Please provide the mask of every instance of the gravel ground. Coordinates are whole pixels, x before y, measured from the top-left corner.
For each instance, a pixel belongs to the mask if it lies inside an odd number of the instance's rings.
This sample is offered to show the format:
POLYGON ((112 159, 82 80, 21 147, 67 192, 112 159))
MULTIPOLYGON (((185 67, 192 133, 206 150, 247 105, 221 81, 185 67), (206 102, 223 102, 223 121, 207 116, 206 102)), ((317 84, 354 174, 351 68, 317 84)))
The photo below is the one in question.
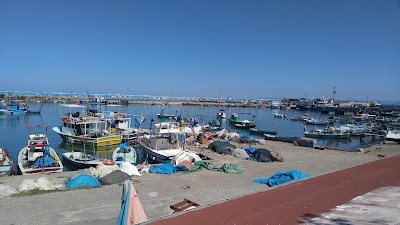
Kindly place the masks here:
MULTIPOLYGON (((333 150, 320 150, 296 146, 286 143, 268 141, 262 145, 257 145, 253 147, 272 149, 276 151, 284 158, 284 162, 262 163, 217 154, 205 149, 197 148, 199 152, 212 158, 211 162, 215 164, 230 163, 236 163, 247 170, 241 174, 227 174, 203 169, 203 171, 185 174, 166 175, 146 173, 139 177, 132 178, 145 212, 149 220, 153 220, 167 216, 173 211, 168 207, 186 198, 198 203, 202 207, 253 193, 272 189, 267 186, 254 183, 250 181, 257 178, 267 178, 277 172, 284 172, 290 170, 297 170, 313 177, 336 171, 388 157, 400 154, 400 145, 392 142, 370 146, 365 153, 346 152, 333 150)), ((87 224, 115 224, 119 214, 121 199, 122 187, 119 183, 94 189, 85 189, 49 192, 33 195, 22 195, 0 198, 0 224, 4 225, 13 224, 87 224)), ((68 179, 83 173, 89 173, 87 169, 47 175, 0 177, 0 184, 10 186, 17 189, 24 179, 37 179, 44 176, 58 183, 65 183, 68 179)))

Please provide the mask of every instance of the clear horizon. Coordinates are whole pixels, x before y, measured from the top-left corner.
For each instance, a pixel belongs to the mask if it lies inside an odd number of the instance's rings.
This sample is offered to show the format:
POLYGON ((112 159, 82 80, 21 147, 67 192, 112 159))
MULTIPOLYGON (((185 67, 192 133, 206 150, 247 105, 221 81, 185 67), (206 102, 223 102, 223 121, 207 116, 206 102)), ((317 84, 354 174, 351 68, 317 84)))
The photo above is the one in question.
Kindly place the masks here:
POLYGON ((375 0, 365 1, 346 0, 328 1, 309 0, 305 1, 286 0, 282 1, 243 0, 197 1, 172 0, 168 1, 133 1, 123 0, 115 2, 102 0, 72 1, 60 1, 42 0, 34 1, 19 0, 15 1, 0 1, 0 75, 3 79, 0 90, 47 92, 110 93, 130 95, 173 96, 241 98, 299 98, 307 96, 311 98, 332 97, 338 99, 367 99, 371 101, 400 101, 400 93, 398 86, 400 82, 400 2, 375 0), (336 86, 336 95, 332 92, 336 86))

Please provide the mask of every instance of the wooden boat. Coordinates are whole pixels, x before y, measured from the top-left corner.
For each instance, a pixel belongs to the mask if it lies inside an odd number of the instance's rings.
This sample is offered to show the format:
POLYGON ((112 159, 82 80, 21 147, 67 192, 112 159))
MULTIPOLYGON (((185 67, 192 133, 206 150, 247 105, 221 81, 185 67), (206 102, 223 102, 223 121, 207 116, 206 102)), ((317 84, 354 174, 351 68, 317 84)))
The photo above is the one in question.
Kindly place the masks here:
POLYGON ((0 147, 0 177, 3 176, 9 176, 14 174, 14 163, 12 155, 5 149, 0 147))
POLYGON ((250 125, 250 127, 254 127, 256 123, 255 124, 254 119, 256 117, 253 113, 253 118, 251 122, 248 120, 247 119, 243 120, 239 115, 240 114, 249 114, 251 113, 240 113, 238 114, 234 113, 233 113, 229 119, 228 119, 230 124, 242 124, 237 126, 238 127, 243 127, 243 128, 250 125))
POLYGON ((309 119, 309 115, 307 114, 303 114, 302 116, 294 117, 295 118, 290 118, 290 120, 297 121, 304 121, 308 119, 309 119))
POLYGON ((343 124, 345 125, 341 125, 338 129, 345 133, 350 133, 351 136, 359 136, 363 134, 364 133, 369 133, 373 131, 374 126, 367 124, 343 124))
MULTIPOLYGON (((115 134, 121 134, 121 143, 132 142, 136 141, 138 134, 146 132, 143 128, 140 128, 141 124, 146 121, 146 117, 142 115, 135 115, 119 112, 115 111, 104 111, 104 117, 108 119, 111 123, 110 128, 110 133, 115 134), (132 127, 132 117, 135 116, 133 120, 134 124, 134 127, 132 127)), ((108 105, 105 107, 124 107, 121 105, 108 105)))
POLYGON ((218 113, 217 114, 217 118, 220 119, 225 119, 226 118, 226 114, 224 109, 220 109, 218 113))
POLYGON ((72 108, 77 108, 82 109, 86 107, 74 104, 65 104, 60 106, 70 108, 70 112, 65 115, 61 117, 62 123, 61 127, 53 127, 53 131, 60 135, 63 140, 69 142, 76 144, 81 144, 88 145, 94 147, 100 147, 105 146, 116 145, 120 143, 122 138, 120 134, 116 133, 110 133, 109 128, 111 121, 106 118, 101 118, 97 116, 86 115, 80 112, 72 113, 72 108))
POLYGON ((279 113, 275 113, 273 114, 275 118, 281 118, 285 119, 286 117, 286 115, 284 114, 279 113))
POLYGON ((393 141, 400 143, 400 130, 391 130, 393 131, 388 131, 385 137, 386 137, 386 140, 393 141))
POLYGON ((49 145, 48 139, 46 134, 32 134, 28 136, 28 145, 20 150, 18 157, 18 168, 22 175, 46 173, 63 172, 63 165, 56 151, 52 148, 49 145))
POLYGON ((26 106, 22 106, 22 107, 18 104, 14 104, 13 102, 9 102, 0 105, 0 115, 25 115, 27 110, 26 106))
POLYGON ((273 101, 270 107, 272 109, 277 109, 281 108, 281 103, 278 101, 273 101))
POLYGON ((256 126, 256 122, 247 120, 243 120, 239 122, 234 124, 236 126, 234 127, 247 129, 251 128, 254 128, 256 126))
POLYGON ((96 167, 99 163, 103 163, 103 160, 101 160, 96 157, 89 155, 88 155, 84 152, 76 152, 72 151, 70 152, 66 152, 62 153, 62 157, 64 162, 69 164, 70 165, 74 168, 81 169, 93 167, 96 167))
POLYGON ((37 115, 41 113, 41 110, 43 106, 42 104, 39 109, 35 109, 33 110, 28 108, 26 111, 26 114, 29 115, 37 115))
POLYGON ((232 113, 231 117, 229 119, 230 124, 234 124, 239 123, 243 120, 239 117, 239 115, 235 113, 232 113))
POLYGON ((177 116, 176 115, 172 115, 166 114, 164 113, 165 109, 164 107, 158 115, 157 113, 157 117, 161 119, 172 119, 176 120, 177 118, 177 116))
POLYGON ((298 140, 298 138, 296 137, 285 137, 279 136, 268 134, 264 134, 264 139, 266 140, 279 141, 283 142, 294 143, 292 142, 298 140))
POLYGON ((221 122, 219 120, 213 119, 213 120, 209 122, 208 127, 205 127, 205 130, 218 131, 222 129, 221 126, 221 122))
POLYGON ((148 154, 149 158, 158 162, 164 162, 172 160, 177 156, 185 155, 185 157, 179 157, 190 159, 192 162, 201 160, 200 156, 196 153, 188 149, 183 146, 184 142, 184 137, 181 133, 178 122, 160 122, 162 123, 155 124, 155 128, 150 135, 145 135, 138 138, 138 143, 143 147, 145 152, 148 154))
POLYGON ((264 135, 265 134, 276 135, 277 133, 277 131, 263 130, 258 129, 254 128, 250 128, 249 131, 252 134, 264 135))
POLYGON ((331 123, 327 120, 320 120, 312 118, 309 118, 304 120, 306 124, 315 125, 323 125, 325 126, 330 124, 331 123))
POLYGON ((121 143, 119 147, 115 148, 114 152, 113 150, 112 158, 114 162, 118 165, 119 165, 123 162, 128 162, 134 165, 136 165, 137 160, 137 156, 136 151, 133 147, 128 145, 128 143, 121 143))

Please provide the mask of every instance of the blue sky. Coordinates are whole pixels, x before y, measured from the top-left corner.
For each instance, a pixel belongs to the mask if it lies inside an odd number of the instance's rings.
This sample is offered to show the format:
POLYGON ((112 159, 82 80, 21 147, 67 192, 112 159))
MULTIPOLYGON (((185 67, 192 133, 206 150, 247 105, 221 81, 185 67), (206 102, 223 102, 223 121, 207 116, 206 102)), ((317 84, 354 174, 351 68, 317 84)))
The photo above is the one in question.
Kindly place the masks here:
POLYGON ((333 87, 336 87, 336 99, 400 100, 400 0, 377 0, 353 1, 349 0, 313 1, 222 0, 218 1, 183 0, 125 1, 80 0, 58 1, 10 1, 2 0, 0 6, 0 90, 77 92, 162 95, 169 96, 192 96, 219 97, 221 85, 223 97, 246 97, 263 98, 286 97, 310 97, 333 96, 333 87))

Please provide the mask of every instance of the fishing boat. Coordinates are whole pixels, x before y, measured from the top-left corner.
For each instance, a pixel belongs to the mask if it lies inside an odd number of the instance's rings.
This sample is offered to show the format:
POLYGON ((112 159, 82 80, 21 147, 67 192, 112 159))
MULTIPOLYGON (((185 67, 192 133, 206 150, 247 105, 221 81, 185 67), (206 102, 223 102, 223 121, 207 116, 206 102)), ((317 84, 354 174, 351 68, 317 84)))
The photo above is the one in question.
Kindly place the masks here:
POLYGON ((264 139, 266 140, 279 141, 283 142, 292 143, 297 140, 299 139, 296 137, 288 137, 278 136, 270 134, 264 134, 264 139))
POLYGON ((277 134, 277 131, 265 130, 253 128, 250 128, 249 130, 250 134, 262 135, 266 134, 275 135, 277 134))
POLYGON ((323 120, 311 118, 307 118, 309 119, 305 119, 304 121, 306 124, 315 125, 323 125, 325 126, 330 124, 330 121, 328 120, 323 120))
POLYGON ((161 119, 171 119, 175 120, 177 119, 177 115, 173 115, 165 114, 165 109, 164 107, 158 115, 157 113, 157 117, 161 119))
MULTIPOLYGON (((142 115, 136 115, 115 111, 104 111, 104 117, 110 121, 110 133, 115 134, 121 134, 121 143, 132 142, 136 141, 138 134, 145 132, 147 131, 142 128, 140 128, 141 124, 146 121, 146 117, 142 115), (133 120, 135 126, 132 126, 132 117, 136 117, 133 120)), ((108 105, 105 107, 122 107, 122 105, 108 105)))
MULTIPOLYGON (((185 136, 181 133, 180 128, 178 122, 162 122, 155 125, 155 129, 151 133, 151 134, 138 137, 138 142, 144 149, 150 158, 156 161, 161 163, 172 160, 178 156, 180 160, 189 160, 193 162, 201 160, 200 156, 195 152, 188 149, 184 146, 184 142, 185 136)), ((175 160, 174 162, 179 163, 175 160)))
POLYGON ((94 115, 87 115, 83 112, 84 113, 78 112, 72 113, 72 109, 83 109, 87 107, 75 104, 63 104, 60 106, 68 108, 71 111, 61 117, 62 125, 58 127, 53 127, 53 131, 60 135, 64 141, 70 140, 74 143, 87 145, 91 146, 95 148, 105 146, 118 145, 121 141, 122 138, 120 134, 116 133, 111 133, 109 129, 111 122, 110 120, 102 116, 94 115))
POLYGON ((391 130, 387 132, 386 136, 386 140, 393 141, 400 143, 400 130, 391 130))
POLYGON ((43 106, 42 104, 39 109, 33 109, 27 108, 26 113, 28 115, 37 115, 41 114, 41 110, 43 106))
POLYGON ((234 127, 241 128, 247 129, 256 127, 256 123, 255 121, 243 120, 239 122, 234 124, 236 126, 234 127))
POLYGON ((220 119, 225 119, 227 117, 224 109, 220 109, 218 113, 217 114, 217 118, 220 119))
POLYGON ((104 160, 98 159, 97 157, 86 154, 86 152, 81 152, 69 151, 71 152, 66 152, 62 153, 62 157, 64 162, 70 165, 74 168, 81 169, 93 167, 96 167, 98 164, 103 163, 104 160))
POLYGON ((303 109, 307 110, 311 109, 311 108, 314 103, 314 101, 313 100, 309 100, 306 96, 306 98, 303 98, 299 100, 298 105, 297 105, 299 109, 303 109))
POLYGON ((309 115, 307 114, 303 114, 303 115, 292 118, 290 118, 290 120, 297 121, 304 121, 308 119, 309 119, 309 115))
POLYGON ((48 138, 46 134, 30 134, 28 137, 28 145, 21 149, 18 155, 18 168, 22 175, 39 174, 44 173, 48 173, 63 172, 63 165, 57 153, 54 149, 49 146, 48 138))
POLYGON ((104 160, 97 157, 96 150, 98 150, 103 147, 94 148, 93 151, 93 155, 87 153, 86 150, 86 145, 83 144, 83 152, 81 151, 74 151, 74 146, 73 139, 69 138, 68 138, 67 142, 67 146, 71 146, 71 151, 65 152, 62 153, 62 158, 66 165, 70 165, 68 166, 75 169, 83 169, 92 167, 96 167, 98 164, 103 163, 104 160))
POLYGON ((251 114, 249 113, 241 113, 238 114, 234 113, 233 112, 229 120, 230 124, 236 125, 234 124, 241 124, 235 127, 242 127, 251 126, 248 128, 255 127, 256 122, 255 124, 254 118, 256 117, 253 113, 252 117, 252 121, 247 120, 247 119, 244 120, 238 115, 243 114, 251 114))
POLYGON ((346 133, 341 131, 341 130, 331 127, 323 130, 319 129, 308 131, 304 132, 304 136, 309 138, 322 139, 346 139, 350 137, 350 133, 346 133))
POLYGON ((275 113, 273 114, 275 118, 283 118, 283 119, 287 117, 285 116, 287 115, 279 113, 275 113))
POLYGON ((25 107, 26 106, 22 107, 18 104, 14 104, 13 102, 7 102, 9 103, 2 102, 4 103, 0 104, 0 115, 25 115, 26 113, 27 108, 25 107))
POLYGON ((9 110, 6 108, 0 108, 0 115, 13 115, 13 111, 9 110))
POLYGON ((219 106, 218 104, 219 108, 219 112, 217 112, 217 119, 225 119, 227 117, 224 109, 221 109, 222 95, 222 85, 220 91, 220 95, 219 106))
POLYGON ((0 147, 0 177, 3 176, 9 176, 14 174, 14 163, 12 155, 5 149, 0 147))
POLYGON ((230 124, 234 124, 239 123, 243 120, 239 117, 239 115, 235 113, 232 113, 231 117, 229 119, 230 124))
POLYGON ((361 124, 357 123, 355 124, 345 124, 338 127, 341 131, 346 133, 350 133, 351 136, 359 136, 363 134, 364 133, 369 133, 373 131, 374 126, 369 124, 361 124))
POLYGON ((274 109, 279 109, 281 107, 281 103, 278 101, 274 101, 271 103, 271 107, 269 108, 274 109))
POLYGON ((221 122, 219 120, 215 119, 213 119, 213 120, 209 122, 208 130, 210 130, 217 131, 222 129, 221 126, 221 122))

